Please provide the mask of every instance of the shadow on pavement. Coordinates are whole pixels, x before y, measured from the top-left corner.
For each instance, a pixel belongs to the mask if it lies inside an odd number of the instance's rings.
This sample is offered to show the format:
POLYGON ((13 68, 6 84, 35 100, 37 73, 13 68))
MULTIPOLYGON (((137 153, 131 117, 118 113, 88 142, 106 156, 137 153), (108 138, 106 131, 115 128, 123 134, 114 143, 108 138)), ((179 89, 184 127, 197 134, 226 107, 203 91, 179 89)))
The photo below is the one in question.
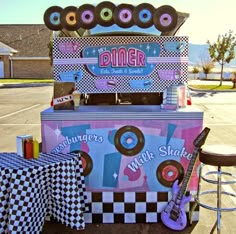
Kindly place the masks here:
POLYGON ((216 92, 218 91, 209 91, 211 92, 207 91, 202 91, 192 90, 190 93, 192 97, 203 97, 213 96, 218 93, 216 92))
POLYGON ((197 222, 193 223, 190 227, 189 225, 182 231, 174 231, 167 228, 161 223, 147 224, 92 224, 86 224, 86 226, 85 230, 73 230, 66 226, 58 223, 48 222, 46 222, 44 226, 42 234, 75 234, 79 233, 84 234, 95 234, 93 233, 100 234, 129 234, 133 233, 138 234, 171 234, 176 233, 187 234, 191 233, 195 226, 196 226, 197 222))

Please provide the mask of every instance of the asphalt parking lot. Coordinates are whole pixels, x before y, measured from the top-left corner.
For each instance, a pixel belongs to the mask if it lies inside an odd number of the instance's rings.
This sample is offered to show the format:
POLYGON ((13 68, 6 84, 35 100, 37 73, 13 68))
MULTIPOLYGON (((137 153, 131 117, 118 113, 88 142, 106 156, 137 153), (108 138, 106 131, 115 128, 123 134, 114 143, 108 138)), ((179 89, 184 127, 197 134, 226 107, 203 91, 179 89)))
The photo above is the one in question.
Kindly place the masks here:
MULTIPOLYGON (((16 135, 31 134, 40 141, 41 139, 41 129, 40 112, 48 108, 52 97, 53 89, 52 85, 27 87, 3 88, 0 89, 0 152, 16 152, 16 135)), ((210 127, 211 131, 207 140, 207 144, 236 144, 236 93, 198 92, 192 92, 192 105, 204 111, 204 126, 210 127)), ((164 227, 161 223, 155 224, 92 224, 88 225, 85 231, 74 231, 60 224, 50 222, 46 222, 43 233, 56 233, 60 234, 69 233, 127 233, 176 233, 164 227)), ((191 227, 187 227, 184 231, 177 233, 210 233, 211 228, 214 223, 216 216, 214 212, 203 209, 200 209, 200 221, 191 227)), ((222 233, 236 233, 236 212, 224 213, 222 217, 222 233)), ((236 205, 236 201, 233 197, 232 199, 223 199, 223 206, 236 205)), ((228 186, 225 189, 236 192, 236 185, 228 186)), ((232 168, 232 172, 235 172, 236 168, 232 168)))

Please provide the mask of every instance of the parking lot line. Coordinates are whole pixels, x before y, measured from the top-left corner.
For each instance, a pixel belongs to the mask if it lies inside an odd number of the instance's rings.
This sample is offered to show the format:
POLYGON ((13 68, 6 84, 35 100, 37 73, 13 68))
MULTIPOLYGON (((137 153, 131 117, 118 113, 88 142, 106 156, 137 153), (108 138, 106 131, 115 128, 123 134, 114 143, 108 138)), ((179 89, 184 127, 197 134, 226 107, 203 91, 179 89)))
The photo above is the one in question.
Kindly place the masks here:
POLYGON ((34 108, 38 106, 40 106, 40 104, 36 104, 36 105, 31 106, 27 108, 25 108, 15 112, 2 116, 0 116, 0 119, 4 118, 17 114, 21 112, 23 112, 30 109, 34 108))
POLYGON ((214 126, 236 126, 236 123, 210 123, 208 124, 205 125, 214 126))
POLYGON ((41 126, 41 123, 11 123, 13 124, 10 123, 8 124, 0 124, 0 126, 29 126, 27 125, 35 126, 33 125, 37 126, 41 126))

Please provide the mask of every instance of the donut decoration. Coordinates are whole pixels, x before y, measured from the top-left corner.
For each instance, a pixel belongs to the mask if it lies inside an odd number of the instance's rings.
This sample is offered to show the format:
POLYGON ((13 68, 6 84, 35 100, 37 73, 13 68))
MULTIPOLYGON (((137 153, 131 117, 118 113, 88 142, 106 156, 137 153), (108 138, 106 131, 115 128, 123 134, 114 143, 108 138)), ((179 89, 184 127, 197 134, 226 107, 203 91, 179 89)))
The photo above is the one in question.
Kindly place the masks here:
POLYGON ((82 163, 83 171, 83 175, 86 176, 90 174, 93 168, 93 162, 91 157, 90 156, 90 155, 83 151, 79 150, 75 150, 75 151, 70 152, 76 154, 80 155, 82 163))
POLYGON ((133 17, 134 23, 138 26, 142 28, 147 28, 152 26, 153 24, 153 16, 155 9, 151 4, 145 3, 141 3, 143 4, 139 4, 136 8, 135 6, 133 13, 133 17))
POLYGON ((163 162, 157 167, 156 174, 157 180, 163 185, 167 187, 172 187, 173 183, 178 179, 178 181, 179 185, 182 181, 184 176, 184 169, 182 165, 178 162, 174 160, 167 160, 163 162))
POLYGON ((79 7, 77 11, 77 20, 82 28, 86 29, 90 29, 96 26, 97 24, 95 14, 95 7, 93 5, 89 4, 84 4, 79 7))
POLYGON ((71 6, 67 6, 69 7, 64 8, 61 15, 61 23, 63 28, 69 31, 74 31, 79 29, 80 27, 80 26, 77 20, 78 19, 77 14, 77 7, 71 6))
POLYGON ((174 29, 176 27, 178 18, 178 14, 174 8, 168 5, 163 5, 155 10, 153 17, 153 22, 155 26, 159 31, 164 32, 170 31, 174 29))
POLYGON ((61 7, 57 6, 52 6, 45 11, 44 16, 44 22, 47 27, 52 30, 57 31, 61 30, 62 29, 61 20, 61 14, 63 10, 61 7))
POLYGON ((114 24, 113 13, 114 10, 116 6, 111 2, 107 1, 104 1, 97 5, 95 9, 96 20, 99 25, 104 26, 112 26, 114 24))
POLYGON ((137 127, 131 126, 123 126, 125 127, 121 127, 116 133, 114 139, 115 146, 118 151, 124 155, 129 156, 133 156, 138 154, 143 148, 145 143, 145 139, 143 134, 137 127))
POLYGON ((133 14, 134 6, 129 4, 121 4, 117 6, 114 11, 113 18, 116 24, 121 27, 124 28, 128 28, 134 25, 133 14))

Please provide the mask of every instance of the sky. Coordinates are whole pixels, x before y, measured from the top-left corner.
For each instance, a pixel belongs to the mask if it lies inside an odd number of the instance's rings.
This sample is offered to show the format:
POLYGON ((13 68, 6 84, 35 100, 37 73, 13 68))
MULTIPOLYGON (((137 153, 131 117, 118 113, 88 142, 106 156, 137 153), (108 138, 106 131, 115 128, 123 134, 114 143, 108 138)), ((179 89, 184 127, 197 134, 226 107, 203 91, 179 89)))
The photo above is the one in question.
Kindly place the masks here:
MULTIPOLYGON (((178 11, 188 13, 190 14, 190 16, 180 30, 178 34, 180 36, 188 36, 191 43, 198 44, 206 44, 207 40, 208 40, 212 43, 216 41, 218 36, 227 33, 231 30, 236 34, 236 0, 155 0, 135 0, 135 5, 146 2, 152 4, 155 8, 165 5, 169 5, 173 7, 178 11)), ((63 8, 69 6, 76 6, 78 7, 83 4, 88 3, 95 5, 103 1, 85 0, 0 0, 0 24, 44 24, 43 17, 45 11, 52 6, 59 6, 63 8)), ((130 3, 134 1, 126 0, 118 1, 111 1, 117 5, 123 3, 130 3)))

